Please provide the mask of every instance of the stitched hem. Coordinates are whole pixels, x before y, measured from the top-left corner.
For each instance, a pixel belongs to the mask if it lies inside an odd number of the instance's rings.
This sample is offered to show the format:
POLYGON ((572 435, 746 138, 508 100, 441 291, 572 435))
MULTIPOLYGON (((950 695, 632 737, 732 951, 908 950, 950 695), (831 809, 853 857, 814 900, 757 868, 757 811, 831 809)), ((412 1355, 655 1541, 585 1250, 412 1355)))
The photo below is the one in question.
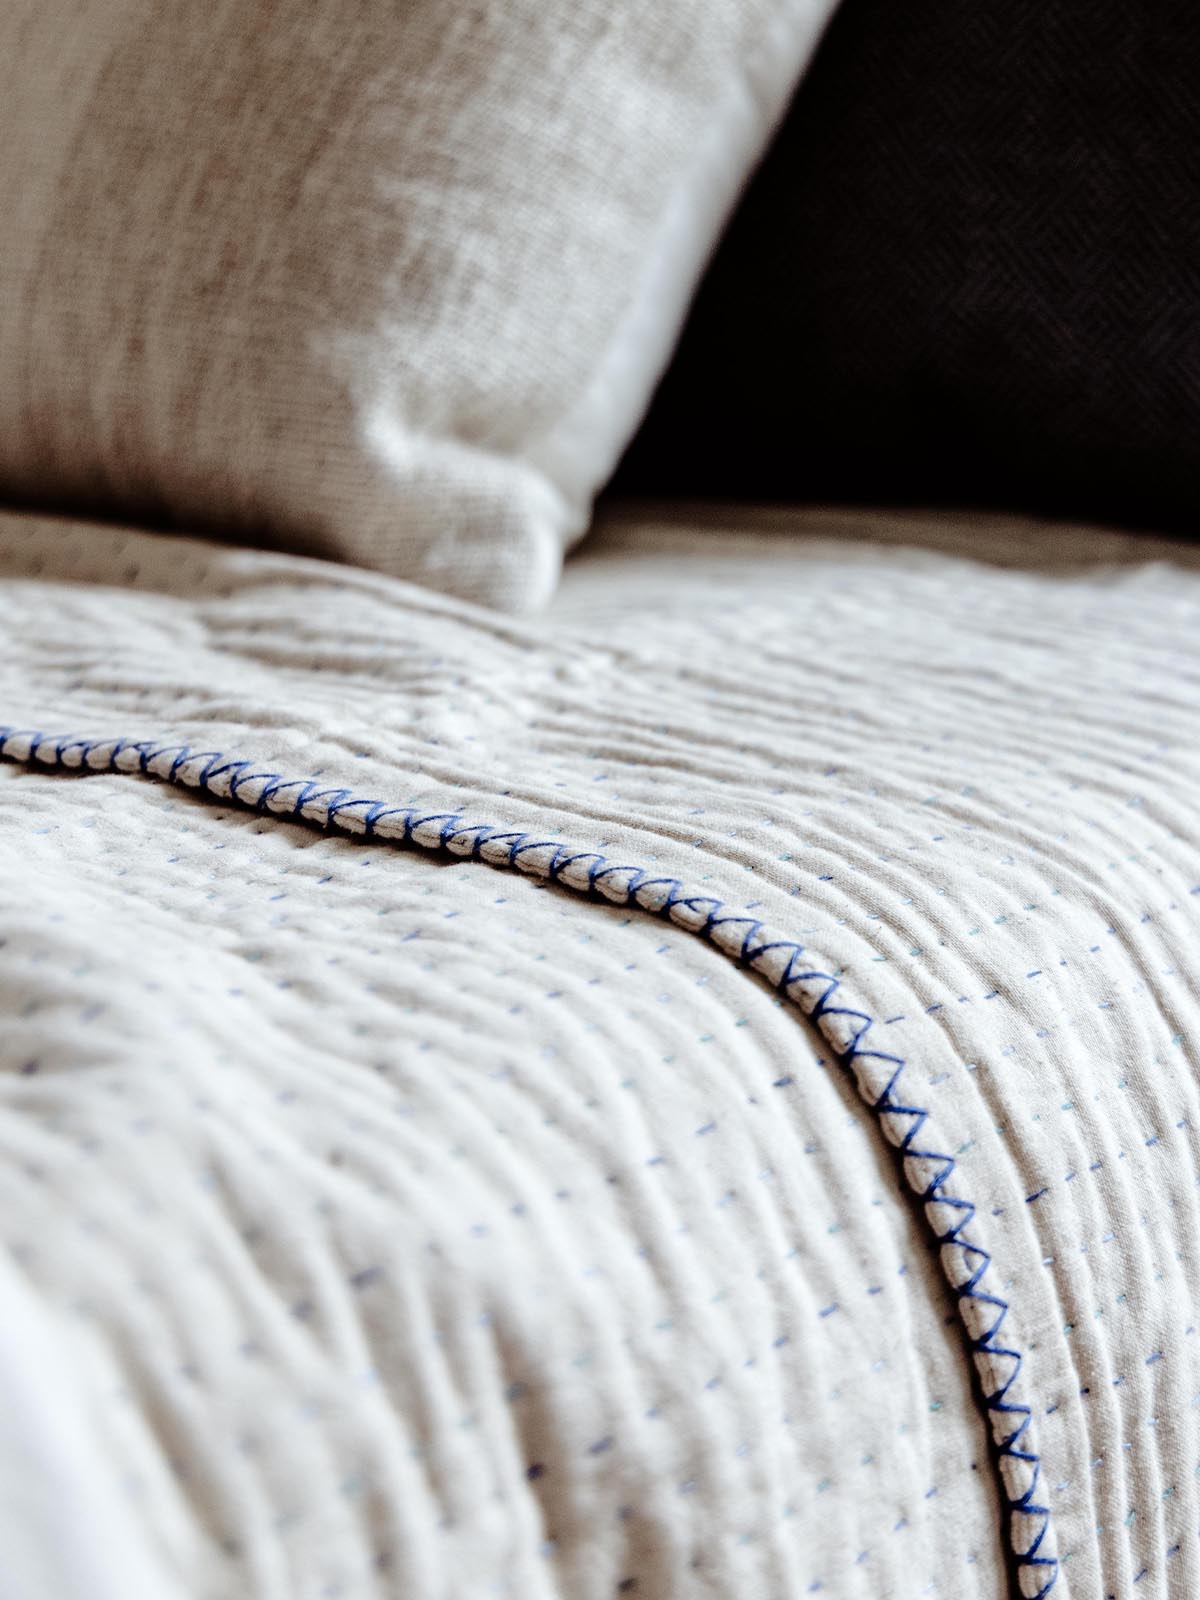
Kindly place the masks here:
POLYGON ((25 764, 150 776, 258 811, 355 835, 477 860, 662 917, 705 939, 740 966, 753 970, 816 1025, 840 1066, 849 1072, 896 1156, 908 1187, 917 1198, 939 1251, 940 1265, 959 1309, 993 1440, 998 1484, 1018 1592, 1024 1600, 1045 1600, 1059 1577, 1050 1509, 1038 1497, 1041 1471, 1029 1406, 1019 1396, 1023 1354, 1001 1336, 1010 1303, 988 1285, 992 1256, 968 1231, 978 1215, 974 1204, 951 1190, 957 1160, 937 1148, 927 1109, 910 1103, 900 1087, 906 1060, 865 1043, 876 1019, 847 1001, 838 977, 813 967, 802 945, 772 933, 763 921, 685 883, 526 832, 467 820, 459 813, 400 807, 355 795, 351 789, 322 787, 315 779, 289 779, 223 753, 150 740, 77 738, 0 726, 0 757, 25 764))

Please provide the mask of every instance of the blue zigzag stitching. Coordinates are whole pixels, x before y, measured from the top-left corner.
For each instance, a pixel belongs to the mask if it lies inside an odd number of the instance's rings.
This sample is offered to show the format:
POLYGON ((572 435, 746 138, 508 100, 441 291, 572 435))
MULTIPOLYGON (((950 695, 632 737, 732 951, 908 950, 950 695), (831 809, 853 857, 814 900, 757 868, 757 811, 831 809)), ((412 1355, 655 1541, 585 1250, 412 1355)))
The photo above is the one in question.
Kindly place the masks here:
POLYGON ((711 896, 690 892, 680 880, 609 861, 603 854, 468 820, 455 812, 427 812, 359 797, 347 788, 321 788, 315 780, 288 779, 217 752, 144 740, 57 737, 0 726, 0 757, 52 767, 139 773, 200 790, 253 809, 362 835, 423 847, 512 869, 666 918, 713 943, 736 963, 755 971, 815 1024, 871 1109, 922 1207, 963 1320, 991 1428, 1018 1589, 1024 1600, 1044 1600, 1058 1579, 1049 1508, 1039 1500, 1040 1460, 1033 1441, 1031 1409, 1014 1394, 1024 1362, 1020 1352, 1000 1338, 1010 1305, 984 1284, 992 1256, 966 1234, 977 1208, 947 1189, 957 1165, 953 1157, 918 1142, 931 1118, 900 1093, 904 1059, 864 1045, 875 1020, 865 1012, 835 1001, 842 992, 838 977, 809 967, 800 944, 771 936, 762 921, 711 896))

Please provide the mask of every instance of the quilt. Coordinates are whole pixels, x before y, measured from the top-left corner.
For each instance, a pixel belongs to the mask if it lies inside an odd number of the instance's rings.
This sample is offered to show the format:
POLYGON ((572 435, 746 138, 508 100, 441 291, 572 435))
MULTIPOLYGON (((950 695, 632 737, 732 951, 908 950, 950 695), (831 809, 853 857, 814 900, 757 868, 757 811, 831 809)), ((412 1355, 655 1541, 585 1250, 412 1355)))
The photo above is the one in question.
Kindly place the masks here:
POLYGON ((1200 1592, 1197 1309, 1200 556, 1186 545, 1017 519, 637 506, 610 511, 544 617, 509 619, 383 577, 311 560, 12 513, 0 520, 0 1361, 4 1598, 148 1595, 167 1600, 483 1600, 790 1600, 796 1596, 1185 1596, 1200 1592))

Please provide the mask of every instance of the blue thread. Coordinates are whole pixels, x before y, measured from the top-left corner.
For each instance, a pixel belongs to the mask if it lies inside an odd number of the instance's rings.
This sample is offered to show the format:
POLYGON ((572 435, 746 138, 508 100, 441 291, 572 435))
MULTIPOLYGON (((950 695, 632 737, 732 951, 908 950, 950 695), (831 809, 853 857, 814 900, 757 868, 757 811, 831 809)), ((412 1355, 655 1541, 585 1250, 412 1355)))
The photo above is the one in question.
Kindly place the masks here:
POLYGON ((51 738, 42 732, 0 727, 0 758, 79 770, 125 772, 119 758, 128 751, 138 755, 134 772, 210 792, 216 779, 225 779, 229 799, 248 808, 301 819, 305 808, 322 805, 325 825, 357 832, 341 815, 358 810, 363 837, 374 837, 384 817, 401 818, 401 839, 456 856, 536 872, 560 884, 568 867, 586 862, 586 890, 602 898, 664 916, 685 912, 675 923, 711 941, 739 966, 752 968, 820 1028, 839 1064, 853 1075, 921 1205, 956 1301, 984 1311, 984 1332, 966 1335, 971 1356, 1012 1363, 1008 1376, 989 1391, 975 1362, 983 1403, 1004 1432, 994 1445, 1000 1464, 998 1479, 1017 1571, 1028 1570, 1040 1586, 1024 1600, 1045 1600, 1058 1579, 1058 1559, 1040 1553, 1050 1526, 1051 1509, 1037 1500, 1041 1461, 1036 1450, 1021 1448, 1032 1425, 1032 1408, 1008 1398, 1022 1371, 1023 1356, 998 1340, 1010 1304, 979 1286, 992 1260, 989 1251, 963 1236, 978 1208, 943 1190, 958 1165, 952 1156, 916 1145, 929 1111, 896 1098, 905 1060, 862 1045, 876 1019, 851 1007, 830 1004, 841 989, 840 978, 805 966, 802 945, 763 937, 764 923, 744 913, 728 913, 724 902, 712 896, 689 894, 680 880, 612 863, 600 853, 574 850, 558 841, 532 838, 528 833, 466 823, 459 813, 429 813, 354 796, 349 789, 315 790, 313 780, 286 780, 276 773, 253 770, 252 761, 227 760, 222 753, 148 741, 51 738), (856 1065, 870 1062, 892 1069, 882 1090, 872 1098, 855 1071, 856 1065), (1002 1469, 1008 1459, 1029 1470, 1029 1488, 1011 1495, 1002 1469), (954 1245, 972 1267, 965 1281, 956 1284, 941 1252, 954 1245), (1018 1516, 1041 1520, 1034 1537, 1023 1549, 1018 1542, 1018 1516), (941 1231, 929 1214, 931 1204, 949 1209, 958 1219, 941 1231), (760 964, 775 953, 788 953, 785 967, 775 976, 760 964), (902 1139, 889 1138, 885 1119, 910 1119, 902 1139), (930 1163, 934 1173, 920 1185, 908 1162, 930 1163), (548 862, 522 869, 521 857, 549 850, 548 862), (285 810, 270 803, 295 786, 297 799, 285 810), (17 737, 29 741, 27 754, 14 754, 7 747, 17 737), (263 786, 255 799, 243 799, 240 790, 257 781, 263 786), (416 830, 432 830, 437 843, 427 846, 416 830), (506 846, 506 856, 484 855, 486 847, 506 846), (151 765, 171 755, 165 776, 151 765), (824 985, 810 1002, 804 985, 824 985))

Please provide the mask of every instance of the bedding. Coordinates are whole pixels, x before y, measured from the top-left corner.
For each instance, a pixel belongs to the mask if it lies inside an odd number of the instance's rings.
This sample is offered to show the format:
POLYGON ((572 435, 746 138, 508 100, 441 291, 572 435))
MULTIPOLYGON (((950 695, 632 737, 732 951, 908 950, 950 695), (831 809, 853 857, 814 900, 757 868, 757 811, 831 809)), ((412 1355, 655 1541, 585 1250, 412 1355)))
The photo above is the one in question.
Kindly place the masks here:
POLYGON ((0 1188, 7 1315, 0 1337, 14 1421, 0 1449, 9 1596, 94 1596, 98 1570, 118 1593, 193 1600, 520 1596, 524 1600, 789 1600, 796 1596, 1187 1596, 1197 1592, 1197 834, 1200 556, 1187 545, 1011 519, 635 506, 610 514, 542 618, 516 620, 379 575, 303 558, 16 514, 0 518, 0 894, 0 1188))
POLYGON ((228 0, 5 0, 0 26, 0 495, 14 500, 199 528, 364 564, 508 610, 540 606, 553 588, 565 545, 583 533, 595 488, 607 477, 645 407, 709 248, 804 64, 834 0, 552 0, 479 0, 449 8, 435 0, 341 0, 335 7, 228 0))
POLYGON ((994 505, 1195 533, 1200 505, 1196 441, 1200 434, 1200 106, 1194 88, 1200 29, 1195 7, 1172 0, 1016 0, 1012 3, 844 0, 702 286, 678 353, 620 476, 627 491, 880 504, 994 505))

